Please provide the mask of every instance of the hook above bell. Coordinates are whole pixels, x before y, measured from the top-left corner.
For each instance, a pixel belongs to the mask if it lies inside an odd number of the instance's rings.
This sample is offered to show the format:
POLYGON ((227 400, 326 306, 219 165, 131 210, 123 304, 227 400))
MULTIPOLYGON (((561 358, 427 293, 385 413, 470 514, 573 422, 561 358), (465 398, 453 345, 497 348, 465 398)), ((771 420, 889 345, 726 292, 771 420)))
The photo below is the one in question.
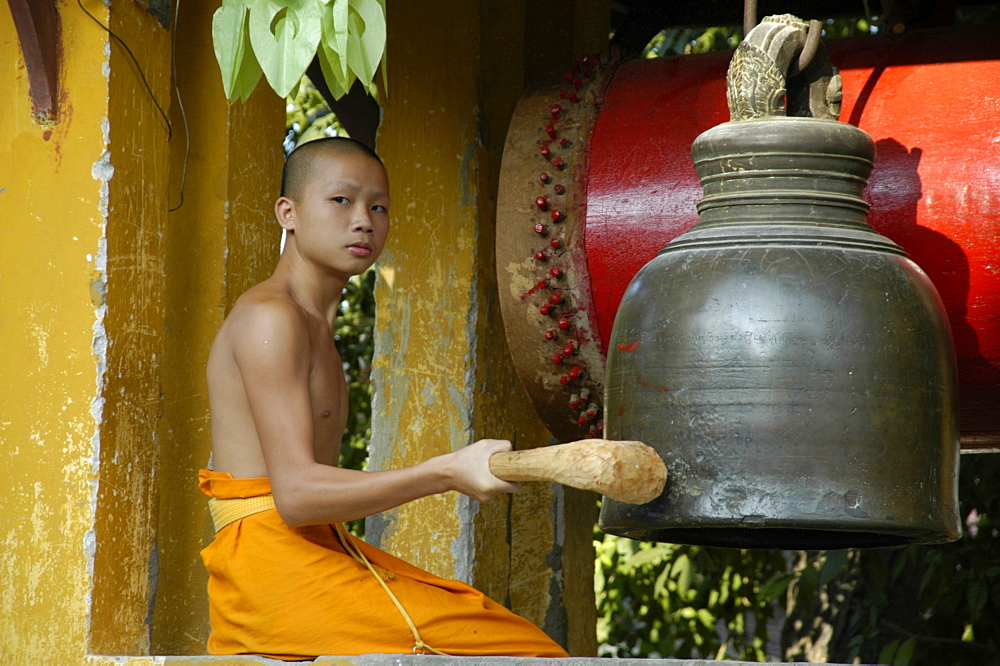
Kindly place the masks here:
POLYGON ((722 546, 808 549, 891 546, 952 541, 959 536, 957 489, 959 442, 956 366, 950 330, 942 302, 928 278, 895 243, 874 231, 865 221, 868 207, 862 196, 874 159, 874 143, 864 131, 837 120, 840 81, 822 46, 805 70, 787 79, 790 108, 809 117, 785 116, 786 76, 805 44, 806 24, 788 15, 765 18, 738 48, 729 69, 728 95, 733 120, 706 131, 695 142, 691 152, 704 192, 697 225, 665 246, 632 280, 618 310, 610 343, 605 388, 606 438, 640 440, 655 448, 670 469, 666 489, 657 499, 639 506, 604 500, 599 525, 605 532, 637 539, 722 546))

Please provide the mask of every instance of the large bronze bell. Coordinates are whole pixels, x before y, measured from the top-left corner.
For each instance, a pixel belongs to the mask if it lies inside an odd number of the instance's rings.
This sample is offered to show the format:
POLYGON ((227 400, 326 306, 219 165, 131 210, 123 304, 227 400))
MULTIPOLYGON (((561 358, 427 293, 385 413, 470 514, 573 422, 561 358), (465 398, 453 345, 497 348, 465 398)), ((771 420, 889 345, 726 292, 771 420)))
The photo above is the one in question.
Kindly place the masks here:
POLYGON ((874 160, 874 143, 864 131, 837 120, 840 80, 821 47, 805 70, 788 79, 788 105, 809 117, 785 116, 785 78, 806 45, 807 25, 789 16, 769 17, 750 32, 729 66, 728 93, 732 120, 701 134, 691 150, 704 192, 697 225, 665 246, 633 279, 617 312, 608 357, 605 410, 607 438, 645 441, 665 459, 670 475, 662 496, 639 507, 605 499, 599 525, 607 532, 637 539, 722 546, 815 549, 888 546, 949 541, 958 538, 957 477, 959 441, 955 361, 949 325, 935 287, 899 247, 866 224, 867 205, 861 196, 874 160))

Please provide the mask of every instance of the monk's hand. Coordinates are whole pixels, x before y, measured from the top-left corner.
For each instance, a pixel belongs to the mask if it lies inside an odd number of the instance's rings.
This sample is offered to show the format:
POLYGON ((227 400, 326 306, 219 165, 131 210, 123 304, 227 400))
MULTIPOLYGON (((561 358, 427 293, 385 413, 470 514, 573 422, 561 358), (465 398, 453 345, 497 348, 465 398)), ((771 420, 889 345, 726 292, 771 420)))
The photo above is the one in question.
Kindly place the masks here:
POLYGON ((511 493, 520 492, 521 483, 505 481, 497 477, 490 471, 489 460, 495 453, 512 450, 512 444, 509 440, 484 439, 451 453, 455 487, 454 489, 480 501, 487 501, 501 493, 511 493))

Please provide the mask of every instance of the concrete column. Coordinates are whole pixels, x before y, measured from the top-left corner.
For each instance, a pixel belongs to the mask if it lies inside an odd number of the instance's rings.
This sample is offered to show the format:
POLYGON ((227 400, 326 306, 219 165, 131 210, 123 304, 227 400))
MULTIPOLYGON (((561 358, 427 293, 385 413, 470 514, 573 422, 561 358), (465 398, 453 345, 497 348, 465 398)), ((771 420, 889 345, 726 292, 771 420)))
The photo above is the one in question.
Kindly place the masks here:
MULTIPOLYGON (((156 476, 156 456, 160 443, 157 432, 161 411, 164 312, 162 306, 165 285, 163 241, 166 224, 168 168, 167 138, 170 101, 170 36, 153 17, 133 7, 117 7, 107 13, 106 24, 130 49, 135 62, 117 41, 109 41, 105 151, 100 161, 101 183, 107 193, 103 241, 106 263, 97 283, 104 296, 104 315, 96 336, 103 336, 104 347, 97 349, 99 362, 97 381, 101 405, 94 451, 96 503, 94 509, 92 580, 89 651, 110 654, 146 654, 149 649, 148 611, 157 568, 153 558, 159 485, 156 476)), ((102 31, 94 22, 82 24, 81 29, 102 31)))

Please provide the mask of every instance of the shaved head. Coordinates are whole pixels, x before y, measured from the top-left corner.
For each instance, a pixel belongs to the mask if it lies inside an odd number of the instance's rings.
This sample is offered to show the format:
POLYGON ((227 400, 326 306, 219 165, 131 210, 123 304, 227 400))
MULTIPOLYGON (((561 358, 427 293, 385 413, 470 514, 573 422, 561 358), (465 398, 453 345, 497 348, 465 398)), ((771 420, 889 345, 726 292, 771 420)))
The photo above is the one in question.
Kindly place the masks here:
POLYGON ((363 143, 346 137, 328 137, 307 142, 295 148, 287 158, 283 169, 280 196, 297 200, 301 199, 306 186, 315 173, 315 164, 317 157, 332 155, 363 155, 371 158, 381 165, 382 161, 372 149, 363 143))

